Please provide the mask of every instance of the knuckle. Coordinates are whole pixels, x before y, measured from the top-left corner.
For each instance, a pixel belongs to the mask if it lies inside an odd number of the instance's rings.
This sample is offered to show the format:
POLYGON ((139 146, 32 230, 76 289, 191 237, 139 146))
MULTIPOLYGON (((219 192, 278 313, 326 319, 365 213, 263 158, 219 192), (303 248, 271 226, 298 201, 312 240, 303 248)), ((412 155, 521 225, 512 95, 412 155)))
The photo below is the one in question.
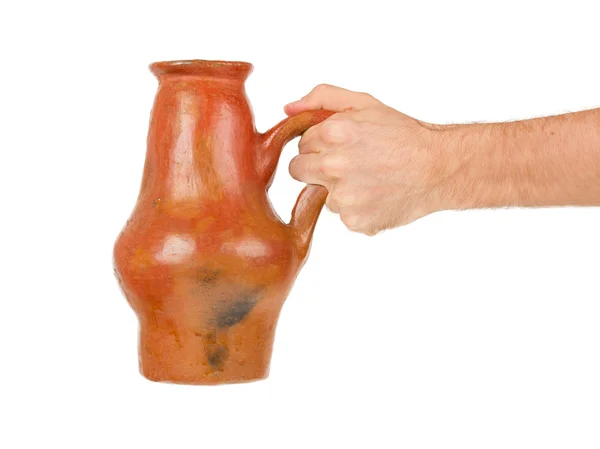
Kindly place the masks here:
POLYGON ((375 97, 372 95, 366 92, 359 92, 359 94, 365 101, 374 102, 372 101, 377 101, 375 97))
POLYGON ((326 205, 329 210, 335 213, 337 213, 338 210, 337 205, 334 198, 331 194, 329 194, 326 200, 326 205))
POLYGON ((353 196, 352 192, 348 189, 344 187, 336 187, 332 193, 332 196, 337 205, 347 207, 353 204, 353 196))
POLYGON ((332 154, 328 154, 323 157, 321 163, 326 174, 332 177, 341 177, 346 168, 346 159, 340 155, 332 154))
POLYGON ((372 95, 368 93, 364 92, 359 92, 357 95, 360 102, 362 104, 366 107, 372 107, 381 104, 379 100, 378 100, 372 95))
POLYGON ((321 139, 324 143, 329 144, 339 144, 344 142, 348 139, 349 133, 349 128, 348 124, 344 121, 338 120, 330 120, 322 123, 321 128, 321 139))
POLYGON ((326 83, 320 83, 313 88, 312 92, 317 93, 322 93, 328 91, 332 86, 326 83))
POLYGON ((306 140, 305 139, 304 141, 302 137, 298 142, 298 149, 301 150, 306 149, 308 148, 308 144, 306 140))
POLYGON ((298 143, 298 148, 301 153, 306 153, 313 152, 315 145, 315 143, 313 139, 308 139, 307 137, 303 136, 298 143))
POLYGON ((289 172, 291 176, 295 179, 299 178, 301 174, 301 161, 298 155, 290 161, 289 166, 289 172))
POLYGON ((327 176, 325 168, 322 163, 316 163, 314 167, 314 172, 322 178, 327 176))
POLYGON ((340 196, 337 190, 334 190, 334 191, 330 193, 329 197, 332 203, 337 205, 340 201, 340 196))
POLYGON ((339 131, 339 123, 332 121, 324 121, 321 126, 321 138, 324 142, 329 143, 333 138, 334 140, 339 131))
POLYGON ((340 217, 344 225, 350 230, 355 232, 359 232, 361 229, 361 221, 359 216, 355 214, 349 213, 345 213, 347 214, 341 214, 340 217))

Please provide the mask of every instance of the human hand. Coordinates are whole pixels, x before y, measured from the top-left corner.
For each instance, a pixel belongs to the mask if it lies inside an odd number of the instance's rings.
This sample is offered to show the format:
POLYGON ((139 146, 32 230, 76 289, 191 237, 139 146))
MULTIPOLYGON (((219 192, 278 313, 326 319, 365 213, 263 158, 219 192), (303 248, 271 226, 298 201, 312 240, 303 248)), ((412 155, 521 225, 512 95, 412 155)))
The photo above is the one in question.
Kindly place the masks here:
POLYGON ((319 85, 301 100, 285 105, 285 111, 289 116, 310 109, 327 109, 337 112, 327 120, 309 129, 302 137, 299 143, 299 154, 290 162, 289 171, 293 178, 305 183, 322 185, 328 189, 327 206, 333 213, 339 213, 341 220, 350 230, 368 235, 374 235, 382 231, 410 223, 426 215, 442 209, 437 188, 441 180, 440 159, 442 148, 436 127, 414 119, 387 106, 368 94, 355 92, 329 85, 319 85))

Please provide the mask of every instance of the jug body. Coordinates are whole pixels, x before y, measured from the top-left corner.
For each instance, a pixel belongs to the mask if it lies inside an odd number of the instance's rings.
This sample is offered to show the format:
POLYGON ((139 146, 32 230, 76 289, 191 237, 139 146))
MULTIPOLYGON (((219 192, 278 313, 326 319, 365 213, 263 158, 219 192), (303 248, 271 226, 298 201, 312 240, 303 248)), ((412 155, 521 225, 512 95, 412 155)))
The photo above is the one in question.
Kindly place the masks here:
MULTIPOLYGON (((264 135, 256 132, 250 107, 244 89, 244 82, 251 69, 250 64, 208 61, 155 63, 150 67, 160 81, 151 115, 143 177, 136 205, 114 246, 115 273, 123 293, 139 319, 139 366, 143 376, 154 381, 194 384, 211 384, 241 382, 262 379, 268 375, 276 324, 282 306, 306 257, 315 222, 325 199, 324 191, 314 191, 299 200, 295 211, 297 223, 284 224, 272 208, 266 192, 275 167, 267 152, 278 155, 277 147, 302 130, 283 125, 264 135)), ((302 120, 303 130, 319 118, 302 120)))
POLYGON ((188 210, 185 217, 158 204, 152 212, 143 214, 136 211, 115 245, 115 266, 125 295, 138 316, 140 324, 140 368, 144 376, 152 380, 188 383, 219 383, 259 379, 267 376, 278 315, 301 264, 296 248, 290 243, 285 226, 266 215, 251 216, 247 212, 199 206, 195 211, 188 210))

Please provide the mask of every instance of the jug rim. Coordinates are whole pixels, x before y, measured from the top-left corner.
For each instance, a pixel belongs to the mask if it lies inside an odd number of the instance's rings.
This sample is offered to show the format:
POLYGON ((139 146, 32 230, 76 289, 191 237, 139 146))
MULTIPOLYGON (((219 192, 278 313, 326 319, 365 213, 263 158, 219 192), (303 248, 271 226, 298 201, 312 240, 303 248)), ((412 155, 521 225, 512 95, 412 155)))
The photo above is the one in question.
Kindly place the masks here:
POLYGON ((244 61, 226 60, 185 59, 180 60, 170 60, 154 62, 149 65, 150 70, 155 76, 159 77, 172 74, 189 75, 245 80, 250 73, 252 72, 253 68, 252 64, 244 61))

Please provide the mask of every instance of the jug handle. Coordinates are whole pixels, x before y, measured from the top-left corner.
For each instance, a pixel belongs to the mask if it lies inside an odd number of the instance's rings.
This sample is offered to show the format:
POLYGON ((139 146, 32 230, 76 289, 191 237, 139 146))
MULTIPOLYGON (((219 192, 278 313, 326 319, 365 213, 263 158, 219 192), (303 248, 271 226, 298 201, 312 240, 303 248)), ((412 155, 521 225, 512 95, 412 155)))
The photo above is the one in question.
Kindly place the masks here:
MULTIPOLYGON (((311 127, 318 124, 333 115, 334 111, 320 110, 313 110, 299 113, 283 120, 261 136, 263 153, 258 155, 257 170, 268 191, 273 181, 275 171, 282 149, 288 142, 302 134, 311 127)), ((325 187, 317 185, 307 185, 301 192, 293 208, 289 225, 294 232, 296 244, 301 260, 307 255, 310 245, 316 222, 325 203, 328 193, 325 187)))

